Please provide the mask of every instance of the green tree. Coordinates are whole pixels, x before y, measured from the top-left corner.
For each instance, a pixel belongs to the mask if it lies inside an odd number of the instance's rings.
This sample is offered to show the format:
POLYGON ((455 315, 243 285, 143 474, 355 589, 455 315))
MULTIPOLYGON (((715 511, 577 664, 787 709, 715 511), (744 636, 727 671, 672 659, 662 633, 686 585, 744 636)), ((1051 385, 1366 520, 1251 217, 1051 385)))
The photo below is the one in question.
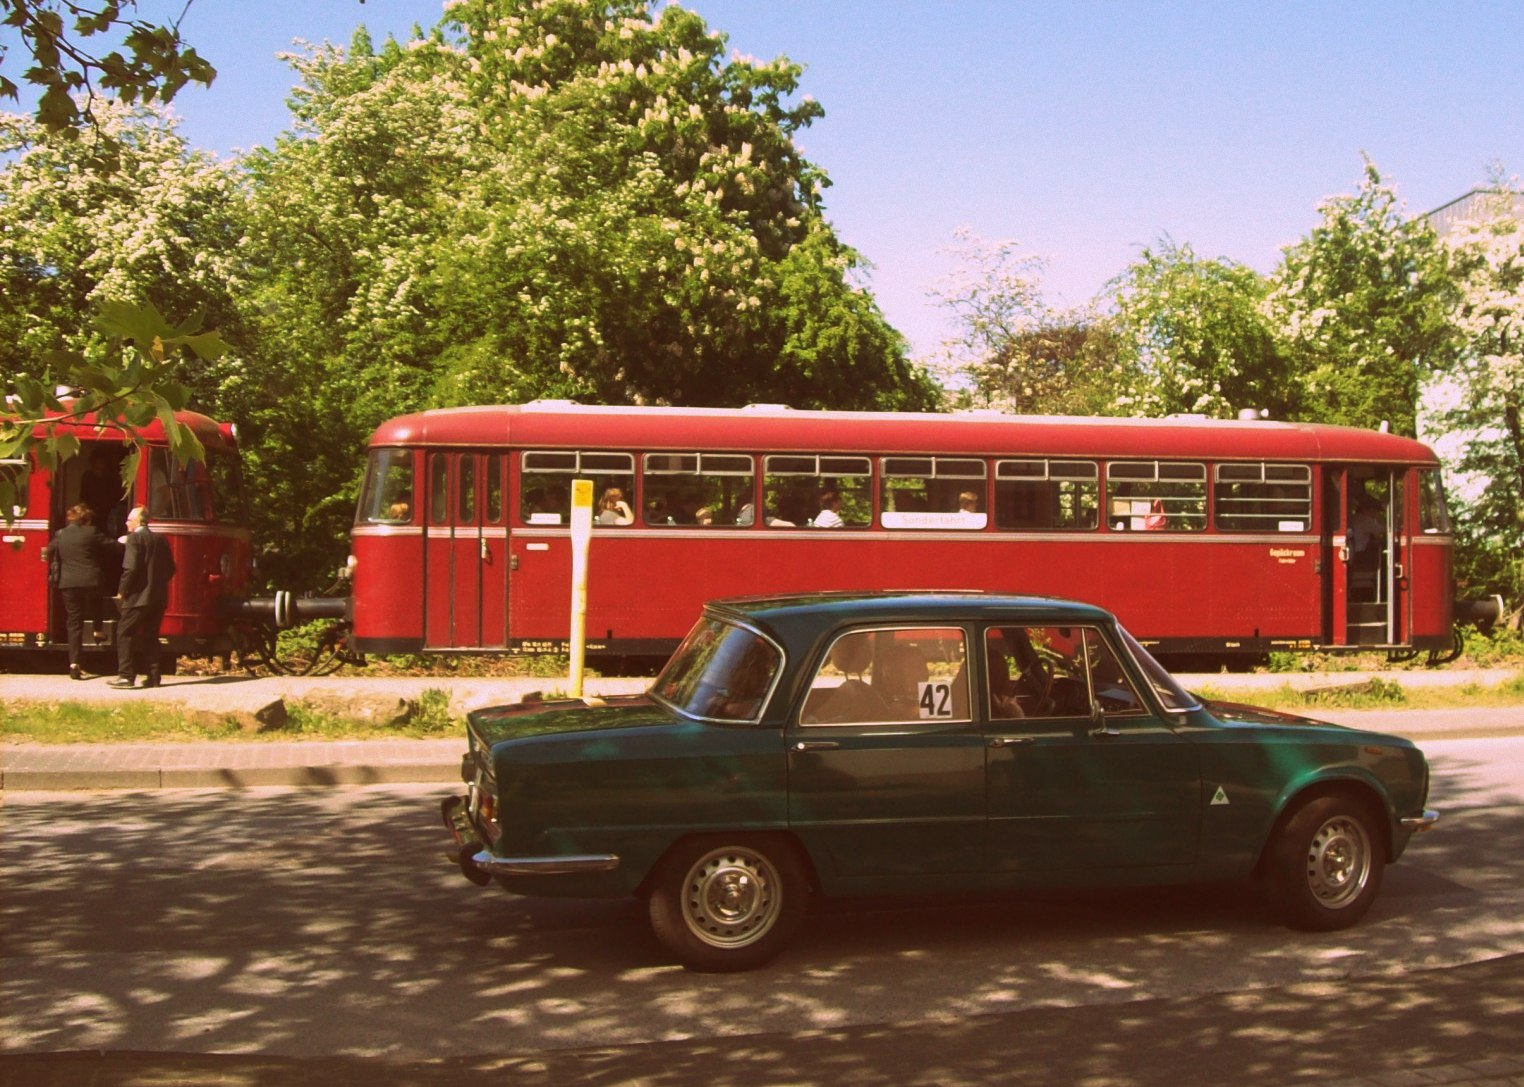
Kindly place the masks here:
MULTIPOLYGON (((89 4, 68 0, 0 0, 0 25, 14 29, 32 61, 23 78, 39 93, 34 120, 56 138, 75 139, 83 128, 94 128, 103 135, 108 156, 114 145, 111 135, 101 130, 96 109, 104 101, 169 103, 188 81, 210 86, 217 71, 180 38, 179 25, 193 2, 187 0, 177 21, 160 24, 123 15, 123 7, 136 8, 135 0, 108 0, 89 4), (95 42, 115 41, 120 47, 100 52, 95 42)), ((19 100, 19 84, 0 71, 0 97, 19 100)), ((8 47, 0 43, 0 65, 9 59, 8 47)))
POLYGON ((1046 302, 1041 281, 1048 263, 1011 240, 988 242, 965 229, 957 232, 953 250, 959 266, 933 288, 931 296, 954 316, 954 334, 941 348, 939 368, 955 403, 1021 414, 1102 414, 1111 411, 1117 374, 1114 339, 1107 325, 1085 314, 1057 311, 1046 302))
POLYGON ((1265 280, 1250 268, 1229 261, 1198 258, 1189 244, 1179 246, 1167 237, 1148 249, 1109 285, 1113 324, 1123 363, 1117 406, 1140 415, 1161 415, 1176 412, 1229 416, 1243 409, 1263 409, 1280 419, 1296 414, 1298 399, 1285 354, 1262 307, 1268 290, 1265 280))
POLYGON ((135 448, 123 463, 123 481, 134 478, 141 444, 137 438, 138 431, 156 418, 162 423, 172 454, 180 460, 202 459, 204 452, 193 432, 173 415, 188 406, 191 391, 175 379, 182 355, 213 362, 226 348, 216 332, 202 332, 196 320, 171 326, 151 304, 105 303, 95 325, 105 344, 92 358, 68 350, 47 353, 43 377, 22 373, 8 381, 0 417, 0 461, 20 461, 21 471, 0 474, 0 521, 12 521, 33 464, 50 469, 79 451, 79 440, 53 423, 90 417, 99 425, 116 424, 135 448), (48 387, 47 370, 51 366, 75 376, 75 388, 66 399, 48 387))
POLYGON ((1445 249, 1427 220, 1406 215, 1394 192, 1367 159, 1361 185, 1355 195, 1335 197, 1320 205, 1321 221, 1307 237, 1284 250, 1267 303, 1300 380, 1304 414, 1321 421, 1373 428, 1385 420, 1399 433, 1414 435, 1421 376, 1450 365, 1457 346, 1451 318, 1455 297, 1445 249))
POLYGON ((823 212, 824 176, 800 155, 793 138, 821 109, 799 93, 797 65, 725 59, 724 41, 697 16, 673 5, 654 17, 636 0, 554 0, 544 3, 466 1, 449 7, 440 26, 377 46, 362 30, 346 49, 316 48, 290 58, 302 82, 292 99, 294 130, 246 159, 251 194, 244 259, 260 271, 247 293, 249 403, 240 410, 272 514, 290 526, 264 569, 311 564, 317 549, 335 550, 347 531, 364 439, 380 421, 403 412, 455 404, 568 397, 597 402, 711 404, 781 401, 795 405, 876 408, 932 406, 937 392, 863 287, 863 260, 836 237, 823 212))
POLYGON ((785 59, 764 63, 725 57, 725 41, 693 13, 671 5, 655 17, 637 0, 561 0, 533 5, 467 0, 450 8, 448 22, 462 52, 460 71, 482 135, 446 244, 437 257, 437 295, 454 345, 439 396, 452 402, 502 398, 501 390, 524 388, 605 402, 715 404, 784 399, 798 406, 874 407, 925 406, 935 395, 926 379, 905 361, 905 347, 861 288, 862 260, 836 238, 823 213, 824 174, 800 156, 793 137, 823 111, 808 97, 796 100, 800 68, 785 59))

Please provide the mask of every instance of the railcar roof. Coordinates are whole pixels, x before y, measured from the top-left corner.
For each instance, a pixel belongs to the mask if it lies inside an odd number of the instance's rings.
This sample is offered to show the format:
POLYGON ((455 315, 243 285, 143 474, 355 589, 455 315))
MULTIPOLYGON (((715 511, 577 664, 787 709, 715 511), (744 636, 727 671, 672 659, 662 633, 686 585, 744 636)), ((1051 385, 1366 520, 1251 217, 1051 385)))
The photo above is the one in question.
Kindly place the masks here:
POLYGON ((373 446, 423 445, 464 447, 770 451, 874 454, 917 453, 983 455, 1020 454, 1071 457, 1101 456, 1286 459, 1438 464, 1435 454, 1415 439, 1351 427, 1283 421, 1225 420, 1180 415, 1158 419, 1007 415, 993 412, 919 413, 818 411, 764 405, 738 409, 578 405, 567 401, 538 401, 525 404, 438 409, 398 417, 380 426, 370 440, 373 446))
MULTIPOLYGON (((115 440, 125 438, 125 431, 120 423, 109 421, 99 422, 96 415, 92 413, 55 422, 53 426, 71 433, 82 440, 100 439, 115 440)), ((190 428, 201 443, 221 446, 223 442, 223 428, 218 421, 195 411, 180 411, 175 413, 176 419, 190 428)), ((143 440, 160 443, 166 438, 162 421, 156 416, 147 423, 134 429, 143 440)), ((59 413, 47 412, 44 419, 59 419, 59 413)))

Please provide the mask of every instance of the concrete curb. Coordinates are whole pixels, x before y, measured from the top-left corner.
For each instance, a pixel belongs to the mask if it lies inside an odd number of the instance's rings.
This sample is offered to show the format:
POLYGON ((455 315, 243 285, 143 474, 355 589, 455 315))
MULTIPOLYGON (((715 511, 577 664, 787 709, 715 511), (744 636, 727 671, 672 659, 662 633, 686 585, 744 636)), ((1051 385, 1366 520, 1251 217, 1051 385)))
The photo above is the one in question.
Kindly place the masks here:
MULTIPOLYGON (((256 738, 240 741, 191 743, 0 744, 0 792, 282 787, 328 787, 415 783, 458 784, 464 737, 422 740, 395 738, 362 741, 276 740, 256 738)), ((0 703, 116 702, 141 697, 207 712, 228 712, 228 706, 263 706, 285 699, 338 699, 353 705, 394 707, 432 688, 449 692, 452 712, 461 713, 474 706, 518 700, 531 690, 564 690, 564 681, 537 679, 489 680, 432 677, 393 679, 365 677, 170 678, 157 690, 117 691, 95 683, 78 684, 64 677, 0 676, 0 703)), ((1524 734, 1524 706, 1484 710, 1392 711, 1311 710, 1309 714, 1339 723, 1415 739, 1476 738, 1524 734)), ((1294 681, 1301 687, 1363 682, 1363 673, 1341 673, 1318 676, 1182 676, 1188 687, 1210 686, 1251 702, 1255 692, 1294 681)), ((1424 677, 1419 685, 1475 683, 1482 686, 1505 682, 1514 672, 1490 673, 1396 673, 1405 684, 1413 676, 1424 677)), ((650 680, 602 678, 587 682, 588 694, 618 694, 645 690, 650 680)))

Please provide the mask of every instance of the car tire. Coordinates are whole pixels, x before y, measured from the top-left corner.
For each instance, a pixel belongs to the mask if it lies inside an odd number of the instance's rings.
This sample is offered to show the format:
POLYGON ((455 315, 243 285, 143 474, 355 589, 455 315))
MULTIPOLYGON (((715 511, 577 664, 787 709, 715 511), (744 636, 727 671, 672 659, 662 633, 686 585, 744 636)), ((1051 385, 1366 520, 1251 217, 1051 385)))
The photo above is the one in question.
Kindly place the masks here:
POLYGON ((1354 925, 1368 912, 1382 885, 1385 863, 1382 836, 1370 805, 1346 796, 1323 796, 1312 799, 1295 810, 1283 826, 1272 860, 1271 883, 1287 925, 1309 931, 1333 931, 1354 925))
POLYGON ((730 972, 755 968, 774 958, 794 938, 806 915, 810 886, 806 867, 791 843, 776 835, 707 836, 681 841, 668 852, 654 872, 647 903, 651 924, 659 942, 688 969, 706 972, 730 972))

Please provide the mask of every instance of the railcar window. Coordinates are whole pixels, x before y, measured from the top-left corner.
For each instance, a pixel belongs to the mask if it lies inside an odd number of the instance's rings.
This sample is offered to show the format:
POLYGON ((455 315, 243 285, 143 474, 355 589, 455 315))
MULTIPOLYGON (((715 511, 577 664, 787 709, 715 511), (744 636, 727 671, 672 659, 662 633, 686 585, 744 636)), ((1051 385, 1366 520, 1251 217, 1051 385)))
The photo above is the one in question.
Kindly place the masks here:
POLYGON ((429 454, 429 513, 430 523, 438 525, 447 523, 449 516, 449 501, 448 478, 449 461, 447 455, 440 453, 429 454))
POLYGON ((1156 461, 1111 462, 1107 467, 1107 514, 1109 527, 1118 531, 1163 530, 1182 532, 1203 531, 1206 526, 1206 466, 1200 463, 1156 461))
POLYGON ((13 519, 20 519, 26 512, 27 498, 26 489, 23 483, 26 475, 24 462, 17 460, 0 461, 0 514, 7 514, 13 519))
POLYGON ((643 459, 642 496, 645 524, 656 526, 744 527, 755 523, 755 468, 753 458, 747 454, 685 452, 646 454, 643 459))
POLYGON ((473 524, 476 520, 476 468, 475 457, 468 453, 460 455, 458 474, 458 509, 457 524, 473 524))
POLYGON ((850 632, 835 640, 814 678, 801 715, 801 724, 894 724, 903 722, 946 723, 969 720, 968 682, 964 633, 960 628, 905 628, 850 632))
POLYGON ((488 523, 501 524, 503 512, 502 473, 503 464, 501 456, 489 455, 487 460, 486 489, 486 519, 488 523))
POLYGON ((211 521, 215 519, 212 479, 204 462, 192 461, 181 464, 176 461, 167 448, 152 448, 149 454, 149 494, 148 509, 151 520, 211 521))
POLYGON ((522 453, 519 486, 521 520, 529 525, 562 525, 568 523, 571 484, 574 478, 589 478, 594 484, 595 509, 610 490, 618 491, 623 501, 634 502, 634 454, 624 452, 536 450, 522 453))
POLYGON ((1012 530, 1082 531, 1097 528, 1099 516, 1099 468, 1095 461, 1066 461, 1043 459, 998 461, 996 465, 995 494, 996 528, 1012 530))
POLYGON ((206 467, 211 479, 212 495, 216 520, 221 523, 231 525, 243 525, 247 523, 247 507, 241 472, 241 462, 237 454, 229 451, 208 448, 207 452, 206 467))
POLYGON ((1448 534, 1451 530, 1440 473, 1438 469, 1422 469, 1419 473, 1419 503, 1420 531, 1425 534, 1448 534))
POLYGON ((368 457, 367 468, 356 515, 357 523, 397 524, 411 522, 414 505, 413 466, 413 451, 408 449, 390 448, 372 450, 368 457))
POLYGON ((987 466, 983 460, 970 458, 931 457, 884 457, 881 461, 882 494, 880 520, 883 527, 894 529, 938 529, 975 530, 985 528, 987 523, 987 466))
POLYGON ((1312 491, 1310 468, 1305 465, 1253 463, 1218 464, 1215 468, 1214 503, 1214 521, 1219 531, 1270 532, 1307 532, 1311 527, 1312 491))
POLYGON ((764 459, 764 521, 767 526, 784 528, 810 525, 822 527, 864 528, 872 523, 872 465, 868 457, 801 454, 767 455, 764 459), (836 517, 825 515, 828 508, 836 517))

